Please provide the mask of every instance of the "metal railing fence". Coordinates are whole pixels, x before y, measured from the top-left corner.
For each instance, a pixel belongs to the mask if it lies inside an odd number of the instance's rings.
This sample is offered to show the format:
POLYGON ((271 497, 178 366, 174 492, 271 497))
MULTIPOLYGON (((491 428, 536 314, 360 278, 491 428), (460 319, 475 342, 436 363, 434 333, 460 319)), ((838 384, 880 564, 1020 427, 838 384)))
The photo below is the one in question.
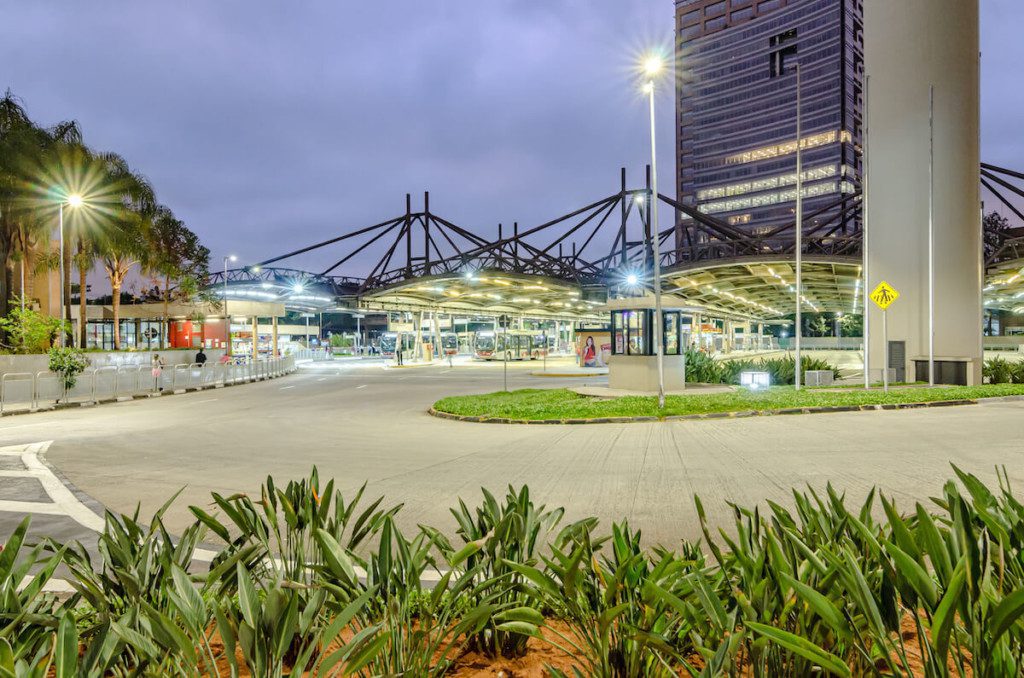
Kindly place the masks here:
POLYGON ((251 361, 180 364, 157 370, 148 365, 128 365, 88 368, 77 376, 75 385, 66 392, 59 376, 50 371, 28 372, 11 372, 0 375, 0 415, 28 411, 51 409, 59 404, 92 404, 155 394, 163 391, 176 392, 220 387, 279 377, 295 371, 297 358, 294 354, 283 357, 251 361))

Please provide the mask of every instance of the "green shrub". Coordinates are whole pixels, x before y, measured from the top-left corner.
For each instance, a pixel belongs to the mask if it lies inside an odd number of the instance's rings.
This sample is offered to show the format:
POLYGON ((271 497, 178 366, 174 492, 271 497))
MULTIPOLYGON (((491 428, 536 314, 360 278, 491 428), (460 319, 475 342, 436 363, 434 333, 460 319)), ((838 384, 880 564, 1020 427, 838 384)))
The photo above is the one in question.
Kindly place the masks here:
POLYGON ((80 544, 67 548, 52 540, 26 551, 27 518, 6 541, 0 561, 0 676, 191 676, 377 675, 442 676, 470 649, 504 657, 523 652, 526 642, 549 642, 572 657, 573 675, 618 678, 637 676, 914 676, 1000 678, 1024 671, 1024 506, 1012 492, 1004 469, 995 490, 954 466, 955 481, 947 482, 937 498, 904 511, 874 491, 856 506, 831 487, 794 493, 792 511, 770 501, 765 509, 734 506, 731 525, 711 526, 699 499, 695 500, 704 539, 671 549, 643 546, 640 533, 622 522, 601 533, 594 518, 559 527, 563 510, 533 505, 528 489, 509 489, 503 502, 485 491, 482 506, 453 509, 462 546, 456 550, 436 528, 423 526, 409 538, 395 525, 398 508, 382 509, 380 499, 360 508, 362 490, 346 503, 330 481, 322 487, 316 473, 279 489, 269 478, 256 501, 245 494, 213 498, 218 516, 193 506, 196 521, 175 541, 161 523, 167 504, 144 527, 137 516, 107 516, 94 559, 80 544), (204 574, 189 574, 199 542, 208 531, 225 543, 204 574), (63 602, 41 590, 62 563, 76 592, 63 602), (423 583, 427 573, 436 575, 435 586, 423 583))
MULTIPOLYGON (((777 358, 718 360, 711 354, 690 348, 685 353, 687 382, 721 384, 740 384, 740 374, 745 371, 769 372, 772 385, 791 385, 795 383, 795 358, 789 355, 777 358)), ((804 355, 802 359, 803 371, 812 370, 830 370, 837 379, 841 376, 838 368, 824 360, 804 355)))
POLYGON ((52 347, 49 352, 49 360, 48 367, 50 371, 57 374, 62 387, 62 399, 66 399, 69 391, 76 385, 78 376, 88 367, 89 361, 81 350, 70 347, 52 347))
POLYGON ((0 317, 0 330, 6 337, 7 344, 13 352, 25 354, 39 354, 47 352, 53 345, 61 331, 70 332, 70 324, 58 318, 42 314, 31 307, 31 303, 26 299, 15 298, 11 300, 11 309, 6 317, 0 317))
POLYGON ((990 384, 1017 383, 1024 383, 1024 363, 1018 362, 1011 363, 1001 357, 995 357, 984 362, 983 367, 983 376, 990 384))

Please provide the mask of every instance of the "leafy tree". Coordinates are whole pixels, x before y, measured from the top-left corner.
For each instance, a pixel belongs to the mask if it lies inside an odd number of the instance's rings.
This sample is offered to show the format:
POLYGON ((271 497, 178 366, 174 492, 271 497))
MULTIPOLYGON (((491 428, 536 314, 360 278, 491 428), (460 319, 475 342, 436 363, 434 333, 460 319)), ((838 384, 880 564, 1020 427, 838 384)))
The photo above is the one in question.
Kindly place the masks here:
POLYGON ((851 337, 863 337, 863 315, 859 314, 844 314, 840 321, 842 334, 851 337))
POLYGON ((202 245, 197 235, 193 232, 166 207, 158 206, 149 234, 152 247, 152 256, 149 261, 150 271, 161 276, 161 299, 163 303, 163 319, 164 329, 161 348, 165 348, 169 325, 169 307, 172 300, 190 301, 196 296, 200 282, 208 277, 209 249, 202 245), (172 287, 172 281, 177 285, 172 287))
POLYGON ((983 220, 983 246, 986 259, 995 254, 1002 246, 1011 227, 1009 220, 997 212, 993 211, 986 215, 983 220))
POLYGON ((65 330, 64 323, 58 318, 44 315, 36 311, 22 296, 11 309, 7 316, 0 318, 0 328, 6 336, 8 345, 14 352, 27 354, 34 353, 43 353, 50 349, 59 333, 65 330))
POLYGON ((825 315, 820 314, 811 319, 808 325, 808 329, 816 336, 829 336, 832 332, 833 324, 825 315))

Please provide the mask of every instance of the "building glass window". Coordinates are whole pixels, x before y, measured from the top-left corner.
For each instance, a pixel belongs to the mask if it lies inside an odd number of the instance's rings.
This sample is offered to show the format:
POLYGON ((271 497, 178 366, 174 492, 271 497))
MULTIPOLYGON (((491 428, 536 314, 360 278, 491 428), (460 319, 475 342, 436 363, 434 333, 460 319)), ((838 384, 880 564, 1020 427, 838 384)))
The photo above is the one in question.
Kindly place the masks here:
POLYGON ((716 16, 724 13, 726 9, 727 0, 720 0, 722 1, 706 6, 705 9, 705 16, 708 17, 716 16))
POLYGON ((647 351, 647 332, 646 311, 627 311, 624 318, 627 329, 627 355, 649 355, 649 351, 647 351))
MULTIPOLYGON (((652 330, 655 314, 653 309, 644 309, 640 310, 629 310, 611 311, 612 349, 613 355, 652 356, 654 352, 653 348, 654 338, 652 330)), ((682 320, 680 311, 663 311, 663 355, 680 355, 683 347, 682 320)))
POLYGON ((677 311, 663 311, 664 325, 663 325, 664 355, 680 355, 681 345, 681 328, 680 313, 677 311))

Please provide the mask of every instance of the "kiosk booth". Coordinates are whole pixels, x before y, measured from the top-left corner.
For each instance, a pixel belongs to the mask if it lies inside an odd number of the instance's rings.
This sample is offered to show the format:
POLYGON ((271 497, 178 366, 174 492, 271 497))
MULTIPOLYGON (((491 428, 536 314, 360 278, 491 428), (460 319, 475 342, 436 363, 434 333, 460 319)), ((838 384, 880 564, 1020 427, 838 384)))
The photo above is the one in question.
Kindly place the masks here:
MULTIPOLYGON (((609 388, 616 389, 656 392, 658 388, 657 356, 654 351, 656 314, 652 297, 633 297, 608 301, 611 318, 612 353, 609 365, 609 388)), ((691 310, 677 307, 662 307, 664 386, 666 391, 680 390, 685 387, 685 349, 684 315, 691 316, 691 310)))

